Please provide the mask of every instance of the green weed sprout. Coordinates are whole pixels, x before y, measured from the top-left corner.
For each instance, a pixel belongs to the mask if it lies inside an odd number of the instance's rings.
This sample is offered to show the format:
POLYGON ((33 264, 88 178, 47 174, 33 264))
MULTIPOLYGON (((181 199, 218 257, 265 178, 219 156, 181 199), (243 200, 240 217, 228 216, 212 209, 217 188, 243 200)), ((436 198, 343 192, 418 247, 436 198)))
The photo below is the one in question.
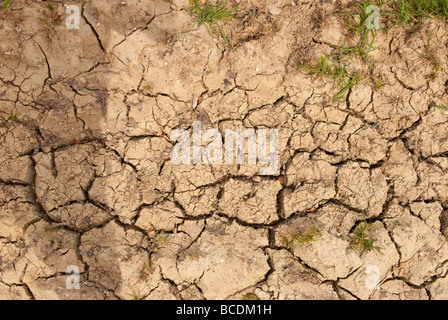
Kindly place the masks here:
POLYGON ((368 232, 372 227, 372 223, 369 223, 365 221, 363 221, 357 225, 353 233, 354 233, 355 237, 354 242, 354 247, 361 249, 365 251, 375 251, 380 252, 381 248, 374 246, 374 241, 368 238, 368 232))
POLYGON ((204 24, 208 29, 214 33, 217 33, 215 28, 219 28, 224 39, 227 45, 233 49, 234 49, 230 44, 222 26, 220 22, 227 20, 233 19, 235 17, 236 11, 240 3, 233 5, 229 3, 229 0, 224 1, 218 0, 214 4, 208 0, 204 3, 202 3, 198 0, 190 0, 190 6, 188 9, 191 15, 195 16, 198 19, 197 24, 198 28, 204 24))

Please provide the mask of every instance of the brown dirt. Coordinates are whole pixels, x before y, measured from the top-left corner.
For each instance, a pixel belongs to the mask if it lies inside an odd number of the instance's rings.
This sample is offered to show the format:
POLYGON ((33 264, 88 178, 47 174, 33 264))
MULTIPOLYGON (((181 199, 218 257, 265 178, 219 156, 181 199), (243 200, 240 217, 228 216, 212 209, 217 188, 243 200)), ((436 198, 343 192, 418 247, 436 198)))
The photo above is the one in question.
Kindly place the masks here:
POLYGON ((431 77, 433 67, 424 54, 428 34, 441 66, 447 66, 448 33, 442 22, 426 20, 416 33, 399 27, 377 32, 376 50, 371 53, 384 86, 374 91, 373 75, 363 74, 361 83, 352 89, 344 103, 332 103, 331 96, 336 92, 331 83, 298 70, 298 63, 312 62, 351 36, 342 17, 334 14, 346 10, 349 1, 243 0, 236 20, 224 26, 228 37, 237 50, 231 50, 220 36, 192 26, 195 21, 184 8, 186 0, 79 1, 82 15, 79 31, 65 28, 65 0, 52 2, 53 9, 47 8, 48 1, 13 0, 6 10, 0 10, 0 299, 132 299, 134 294, 143 299, 240 299, 249 291, 264 299, 448 299, 448 142, 448 117, 432 105, 446 103, 448 72, 444 67, 436 77, 431 77), (279 167, 275 176, 259 176, 257 165, 174 165, 170 160, 170 133, 177 128, 191 129, 193 121, 201 121, 203 129, 271 128, 279 130, 279 167), (353 246, 353 229, 363 218, 372 223, 368 235, 381 250, 364 252, 353 246), (284 240, 293 234, 304 234, 316 226, 320 233, 312 242, 287 244, 284 240), (77 266, 80 272, 80 289, 67 289, 68 266, 77 266), (404 267, 390 276, 378 290, 366 285, 373 275, 376 284, 410 259, 404 267))

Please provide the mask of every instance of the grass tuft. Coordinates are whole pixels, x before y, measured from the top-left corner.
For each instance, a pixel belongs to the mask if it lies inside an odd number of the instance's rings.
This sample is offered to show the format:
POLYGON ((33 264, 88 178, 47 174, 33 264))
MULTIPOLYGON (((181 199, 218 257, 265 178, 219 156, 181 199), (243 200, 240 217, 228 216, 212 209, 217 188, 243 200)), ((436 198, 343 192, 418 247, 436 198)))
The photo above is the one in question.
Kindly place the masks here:
POLYGON ((372 76, 372 78, 374 86, 374 90, 379 92, 384 85, 383 81, 383 77, 382 74, 379 74, 375 76, 372 76))
POLYGON ((396 14, 400 21, 411 24, 420 23, 424 18, 428 18, 433 19, 437 18, 448 19, 448 1, 444 0, 399 0, 395 2, 395 8, 396 14))
POLYGON ((159 249, 165 246, 169 243, 169 235, 162 231, 158 236, 157 234, 156 241, 157 245, 156 248, 159 249))
POLYGON ((369 239, 368 235, 368 231, 371 230, 373 224, 366 221, 363 221, 357 225, 353 233, 354 233, 355 237, 354 242, 354 247, 358 248, 364 251, 375 251, 380 252, 381 248, 374 246, 374 240, 369 239))
POLYGON ((343 102, 346 98, 347 94, 351 88, 359 83, 360 77, 360 70, 355 73, 351 73, 347 71, 347 67, 346 63, 338 59, 338 57, 325 54, 324 56, 320 57, 318 62, 316 66, 312 67, 304 65, 298 66, 322 77, 330 80, 336 85, 337 89, 337 93, 333 96, 332 100, 334 103, 343 102), (332 57, 336 57, 336 61, 334 62, 328 59, 332 57))
POLYGON ((148 83, 147 83, 141 88, 145 91, 150 92, 153 88, 153 86, 148 83))
POLYGON ((223 1, 217 0, 215 3, 208 0, 204 3, 199 0, 190 0, 190 7, 186 9, 189 11, 191 15, 196 17, 197 23, 198 28, 204 25, 211 31, 214 33, 217 33, 217 29, 219 29, 227 45, 233 49, 234 49, 229 42, 227 37, 221 24, 221 22, 235 18, 236 12, 238 8, 240 3, 234 5, 230 4, 230 0, 223 1))
POLYGON ((9 119, 10 121, 19 122, 19 118, 18 118, 17 114, 14 114, 10 116, 9 119))
POLYGON ((187 258, 190 260, 199 260, 199 255, 197 253, 193 253, 188 255, 187 254, 187 258))
POLYGON ((434 48, 432 47, 431 42, 432 32, 431 32, 428 38, 427 44, 425 45, 424 52, 422 55, 424 59, 425 59, 430 63, 432 72, 426 77, 432 80, 436 79, 441 71, 442 71, 442 68, 440 60, 434 48))
POLYGON ((375 49, 373 45, 376 37, 376 29, 367 28, 367 21, 371 14, 367 13, 367 8, 372 5, 376 5, 380 8, 385 5, 383 1, 375 2, 371 0, 365 0, 361 3, 354 3, 352 11, 341 13, 345 18, 349 28, 353 33, 354 40, 349 46, 345 40, 342 46, 331 45, 333 50, 331 55, 327 54, 320 58, 316 66, 312 67, 303 65, 299 65, 300 68, 304 68, 313 73, 331 80, 337 89, 337 93, 332 98, 333 103, 346 102, 351 88, 359 84, 361 77, 361 70, 353 71, 349 71, 351 65, 355 65, 355 61, 362 61, 372 72, 375 60, 368 55, 375 49))
POLYGON ((293 246, 295 242, 302 244, 315 241, 317 237, 322 235, 322 233, 318 230, 317 226, 306 231, 304 235, 294 232, 290 234, 286 237, 282 237, 281 240, 287 247, 291 247, 293 246))
POLYGON ((139 295, 135 292, 131 286, 129 285, 128 287, 131 293, 128 293, 128 294, 132 299, 133 300, 140 300, 140 299, 139 295))

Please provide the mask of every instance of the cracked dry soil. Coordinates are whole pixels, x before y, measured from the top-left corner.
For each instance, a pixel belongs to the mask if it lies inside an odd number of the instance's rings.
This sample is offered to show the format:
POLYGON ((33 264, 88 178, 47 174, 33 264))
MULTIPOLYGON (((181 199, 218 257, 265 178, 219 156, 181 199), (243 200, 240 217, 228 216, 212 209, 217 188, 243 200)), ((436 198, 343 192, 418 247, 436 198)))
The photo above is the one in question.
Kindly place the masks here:
POLYGON ((436 79, 428 79, 432 66, 420 56, 427 42, 425 36, 431 33, 433 44, 443 66, 447 66, 448 33, 442 22, 426 20, 417 33, 401 28, 378 32, 372 55, 376 60, 375 68, 385 81, 381 90, 375 90, 368 74, 350 91, 345 103, 331 103, 332 84, 297 70, 298 63, 316 60, 333 45, 341 45, 348 32, 343 18, 335 14, 347 8, 348 1, 247 0, 242 2, 239 19, 226 24, 225 29, 237 50, 231 50, 220 36, 209 33, 205 27, 192 28, 194 20, 184 8, 188 0, 99 0, 74 3, 82 10, 79 31, 65 28, 65 6, 73 2, 13 0, 0 17, 0 299, 238 299, 250 292, 263 299, 448 299, 448 157, 448 117, 431 106, 446 101, 448 70, 442 70, 436 79), (257 165, 173 165, 170 160, 170 133, 177 128, 191 129, 193 121, 201 121, 203 129, 273 128, 279 130, 279 168, 275 176, 259 176, 257 165), (353 246, 354 227, 366 218, 371 224, 368 236, 381 251, 363 251, 353 246), (316 226, 321 234, 314 241, 287 245, 284 240, 291 233, 303 234, 316 226), (68 289, 69 265, 79 269, 80 289, 68 289), (377 291, 366 284, 387 279, 377 291))

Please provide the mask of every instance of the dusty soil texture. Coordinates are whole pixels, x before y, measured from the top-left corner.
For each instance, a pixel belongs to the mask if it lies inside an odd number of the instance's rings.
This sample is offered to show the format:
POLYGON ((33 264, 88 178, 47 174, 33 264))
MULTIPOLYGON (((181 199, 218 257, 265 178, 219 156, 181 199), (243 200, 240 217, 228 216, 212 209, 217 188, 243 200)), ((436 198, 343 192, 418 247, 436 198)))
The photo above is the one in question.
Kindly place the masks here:
POLYGON ((336 89, 330 82, 299 69, 298 64, 316 61, 350 36, 344 17, 337 14, 347 9, 349 1, 325 0, 243 0, 236 18, 223 27, 235 51, 226 44, 222 36, 192 25, 196 22, 186 9, 188 0, 99 0, 82 2, 13 0, 6 10, 0 9, 0 295, 2 299, 236 299, 255 295, 261 299, 448 299, 448 142, 448 117, 433 105, 446 103, 448 74, 445 67, 432 77, 432 65, 423 55, 429 39, 443 67, 447 65, 448 30, 441 21, 426 20, 415 33, 402 26, 378 32, 372 57, 376 60, 374 69, 382 78, 382 88, 375 91, 372 74, 363 74, 360 84, 349 91, 345 102, 331 102, 336 89), (279 166, 275 176, 260 176, 258 164, 174 165, 169 157, 173 145, 169 138, 174 129, 192 130, 193 121, 201 121, 202 129, 279 129, 279 166), (367 236, 379 250, 366 251, 355 246, 356 227, 365 220, 369 225, 367 236), (64 5, 76 4, 80 9, 80 30, 66 28, 65 21, 69 16, 64 5), (79 271, 79 288, 70 286, 76 279, 73 269, 79 271))

